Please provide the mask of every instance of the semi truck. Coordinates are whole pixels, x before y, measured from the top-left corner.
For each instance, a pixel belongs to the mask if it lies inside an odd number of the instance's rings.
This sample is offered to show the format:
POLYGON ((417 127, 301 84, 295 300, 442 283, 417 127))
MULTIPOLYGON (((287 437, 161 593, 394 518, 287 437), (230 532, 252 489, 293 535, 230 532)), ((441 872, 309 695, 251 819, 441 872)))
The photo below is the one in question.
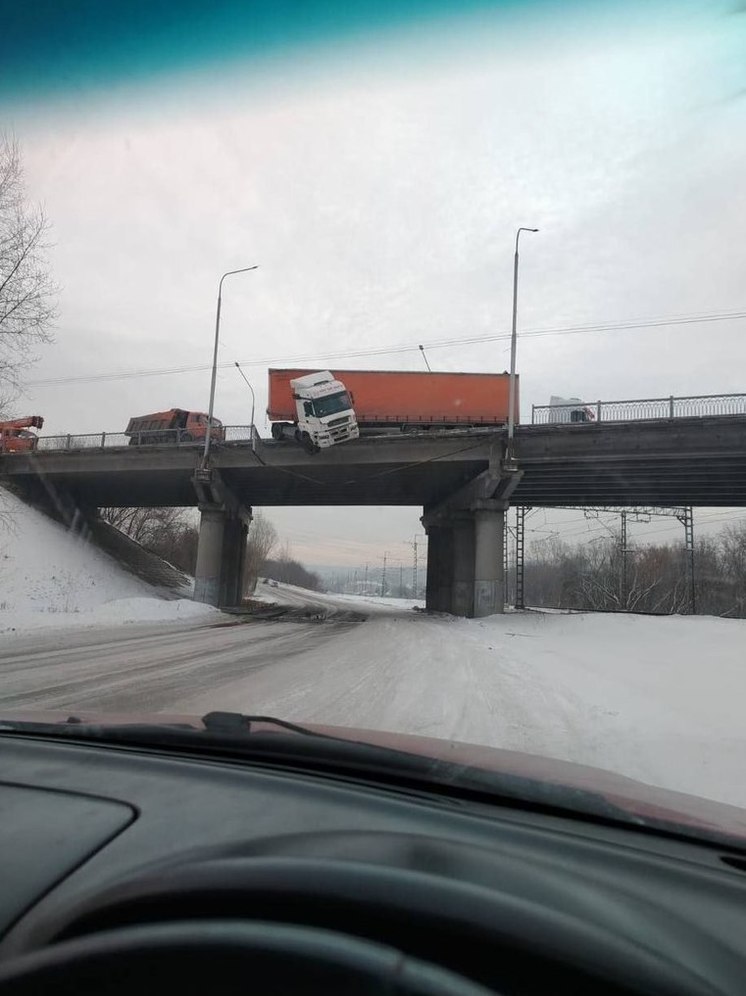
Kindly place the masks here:
POLYGON ((291 371, 269 370, 269 396, 268 415, 272 422, 272 435, 274 439, 293 438, 311 452, 329 447, 338 443, 358 438, 359 430, 351 397, 344 384, 329 371, 291 371))
MULTIPOLYGON (((357 437, 360 432, 395 430, 403 431, 501 425, 507 422, 509 406, 509 374, 411 371, 377 371, 343 370, 316 372, 302 369, 269 369, 268 413, 274 439, 293 438, 307 446, 327 447, 357 437)), ((518 378, 516 378, 515 417, 518 422, 518 378)))
MULTIPOLYGON (((182 443, 196 441, 204 442, 207 433, 208 417, 206 413, 174 408, 166 411, 130 418, 124 434, 129 437, 129 445, 146 445, 182 443)), ((212 422, 211 438, 215 441, 224 441, 225 431, 220 421, 213 417, 212 422)))
POLYGON ((28 452, 34 450, 38 444, 38 436, 30 429, 42 429, 44 422, 43 416, 30 416, 0 422, 0 452, 6 453, 13 452, 28 452))

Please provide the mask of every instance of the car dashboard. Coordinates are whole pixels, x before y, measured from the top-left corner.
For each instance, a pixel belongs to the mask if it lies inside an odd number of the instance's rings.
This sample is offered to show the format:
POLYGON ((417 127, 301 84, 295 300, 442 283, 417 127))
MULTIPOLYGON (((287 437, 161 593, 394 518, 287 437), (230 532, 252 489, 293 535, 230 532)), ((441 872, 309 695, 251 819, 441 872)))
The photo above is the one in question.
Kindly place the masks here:
POLYGON ((42 991, 53 978, 63 991, 120 993, 137 987, 139 959, 146 949, 143 971, 152 983, 160 971, 183 992, 197 991, 222 971, 220 992, 239 991, 247 969, 262 979, 270 969, 280 991, 571 993, 741 993, 746 979, 746 858, 737 850, 630 828, 508 805, 466 800, 448 792, 307 772, 303 768, 146 749, 3 735, 0 786, 0 994, 42 991), (337 963, 346 944, 346 964, 388 965, 397 981, 390 989, 354 985, 337 963), (106 978, 86 989, 67 962, 54 961, 68 949, 78 958, 94 959, 106 978), (338 975, 314 974, 319 940, 338 975), (133 947, 116 947, 123 936, 133 947))

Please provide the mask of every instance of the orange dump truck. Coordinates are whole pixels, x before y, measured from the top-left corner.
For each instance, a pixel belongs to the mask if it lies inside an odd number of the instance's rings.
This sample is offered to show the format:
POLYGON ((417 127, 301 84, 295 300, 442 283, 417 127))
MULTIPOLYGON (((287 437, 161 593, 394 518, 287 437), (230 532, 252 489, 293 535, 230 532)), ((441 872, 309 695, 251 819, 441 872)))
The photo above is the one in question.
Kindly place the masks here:
POLYGON ((12 420, 0 421, 0 452, 27 452, 36 448, 38 441, 36 434, 28 430, 36 428, 41 429, 45 420, 40 416, 29 416, 12 420))
MULTIPOLYGON (((417 428, 445 428, 498 425, 507 422, 509 403, 509 374, 390 371, 333 370, 317 376, 333 379, 337 398, 341 388, 346 392, 348 409, 352 409, 359 429, 398 429, 405 431, 417 428)), ((304 419, 326 415, 327 401, 317 402, 290 385, 311 381, 314 371, 298 369, 269 369, 268 417, 273 423, 273 437, 277 439, 304 431, 304 419)), ((518 414, 518 383, 516 378, 516 421, 518 414)))
MULTIPOLYGON (((125 434, 129 437, 129 445, 145 445, 183 443, 205 440, 209 415, 205 413, 178 409, 171 409, 166 411, 130 418, 125 434)), ((224 440, 225 432, 220 421, 213 417, 212 422, 212 439, 220 441, 224 440)))

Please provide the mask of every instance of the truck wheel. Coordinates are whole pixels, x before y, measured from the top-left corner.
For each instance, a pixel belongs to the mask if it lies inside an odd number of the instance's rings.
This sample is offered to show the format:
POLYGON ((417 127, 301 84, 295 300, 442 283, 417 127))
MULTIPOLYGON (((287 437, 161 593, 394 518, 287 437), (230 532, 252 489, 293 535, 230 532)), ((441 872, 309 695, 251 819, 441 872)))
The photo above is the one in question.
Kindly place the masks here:
POLYGON ((278 423, 272 423, 271 430, 271 434, 273 439, 277 441, 281 440, 283 435, 282 425, 278 423))
POLYGON ((314 454, 318 449, 312 441, 310 436, 307 432, 303 432, 301 436, 301 444, 307 453, 314 454))
POLYGON ((180 438, 179 442, 192 442, 193 438, 192 434, 188 433, 183 433, 180 438))

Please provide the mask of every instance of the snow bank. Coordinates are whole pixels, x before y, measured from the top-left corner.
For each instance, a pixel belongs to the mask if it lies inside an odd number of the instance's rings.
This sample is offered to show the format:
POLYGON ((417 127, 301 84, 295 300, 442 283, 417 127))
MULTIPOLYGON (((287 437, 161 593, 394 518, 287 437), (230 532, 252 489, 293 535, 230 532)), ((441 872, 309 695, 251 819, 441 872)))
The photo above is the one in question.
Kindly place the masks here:
POLYGON ((225 621, 225 616, 218 609, 186 599, 168 600, 156 596, 115 599, 89 609, 64 613, 37 613, 0 612, 0 637, 27 635, 32 632, 73 628, 84 628, 143 623, 168 623, 225 621))
POLYGON ((266 713, 292 720, 413 733, 512 749, 597 766, 668 788, 746 806, 746 783, 743 777, 746 736, 744 722, 746 622, 705 617, 654 617, 575 614, 516 613, 481 621, 426 617, 412 612, 377 616, 345 633, 333 646, 328 644, 179 704, 179 711, 194 712, 226 708, 266 713))
POLYGON ((79 536, 72 535, 60 525, 0 488, 0 635, 20 634, 38 629, 147 621, 174 621, 219 616, 216 610, 184 600, 167 601, 162 597, 163 593, 123 570, 113 559, 79 536))

